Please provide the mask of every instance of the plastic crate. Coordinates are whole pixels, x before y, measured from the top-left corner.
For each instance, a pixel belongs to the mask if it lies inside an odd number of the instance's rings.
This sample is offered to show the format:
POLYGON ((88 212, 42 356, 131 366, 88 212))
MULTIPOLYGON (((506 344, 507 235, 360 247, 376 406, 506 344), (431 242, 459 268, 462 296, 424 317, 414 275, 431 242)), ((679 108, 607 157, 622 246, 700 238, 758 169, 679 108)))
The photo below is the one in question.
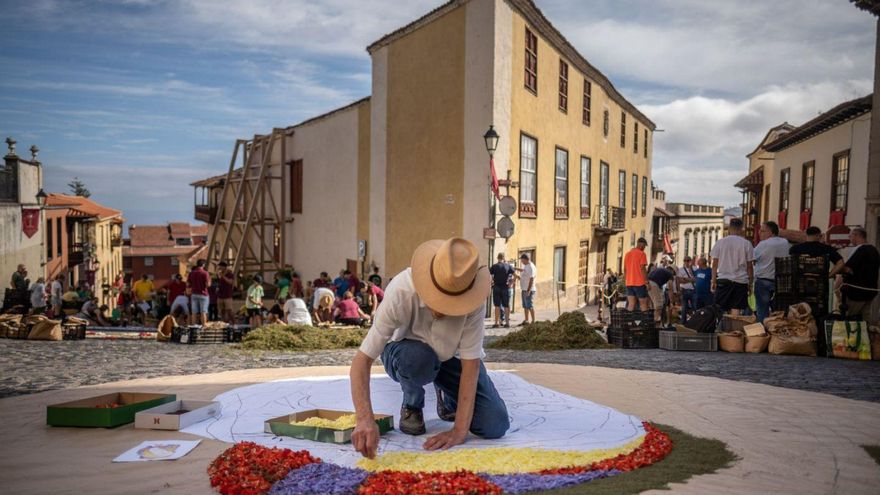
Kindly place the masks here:
POLYGON ((608 328, 607 333, 609 343, 626 349, 645 348, 657 348, 659 344, 659 335, 653 317, 653 311, 635 311, 631 312, 623 310, 618 314, 616 319, 612 316, 612 325, 608 328))
POLYGON ((616 328, 625 328, 633 325, 634 323, 638 325, 644 320, 653 321, 653 311, 629 311, 624 308, 616 308, 612 310, 611 319, 611 327, 616 328))
POLYGON ((180 337, 178 342, 182 344, 221 344, 225 342, 226 336, 225 329, 211 328, 204 328, 198 325, 181 327, 180 337))
POLYGON ((225 341, 230 343, 234 343, 241 342, 244 336, 251 330, 249 325, 231 325, 224 329, 226 336, 225 341))
POLYGON ((717 336, 713 333, 688 333, 673 331, 659 331, 659 348, 674 351, 691 351, 712 352, 717 351, 717 336))
POLYGON ((62 324, 61 328, 63 340, 82 340, 86 338, 86 332, 87 326, 84 324, 62 324))

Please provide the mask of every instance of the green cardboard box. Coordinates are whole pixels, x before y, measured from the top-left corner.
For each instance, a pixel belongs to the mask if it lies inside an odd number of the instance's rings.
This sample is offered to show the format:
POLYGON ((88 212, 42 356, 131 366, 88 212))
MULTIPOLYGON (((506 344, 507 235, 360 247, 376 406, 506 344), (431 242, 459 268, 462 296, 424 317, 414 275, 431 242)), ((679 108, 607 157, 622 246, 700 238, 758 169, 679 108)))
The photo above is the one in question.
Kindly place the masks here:
MULTIPOLYGON (((354 429, 338 430, 327 428, 291 424, 303 421, 311 417, 318 417, 333 420, 345 415, 355 414, 351 411, 340 411, 320 409, 313 409, 273 418, 266 421, 264 425, 264 431, 278 436, 285 436, 328 443, 342 444, 351 442, 351 435, 354 429)), ((393 415, 375 414, 374 416, 381 436, 394 428, 393 415)))
POLYGON ((74 401, 51 405, 47 406, 47 424, 53 426, 100 427, 108 428, 134 422, 137 412, 176 400, 176 395, 172 394, 117 392, 74 401), (96 406, 113 403, 122 404, 115 408, 101 408, 96 406))

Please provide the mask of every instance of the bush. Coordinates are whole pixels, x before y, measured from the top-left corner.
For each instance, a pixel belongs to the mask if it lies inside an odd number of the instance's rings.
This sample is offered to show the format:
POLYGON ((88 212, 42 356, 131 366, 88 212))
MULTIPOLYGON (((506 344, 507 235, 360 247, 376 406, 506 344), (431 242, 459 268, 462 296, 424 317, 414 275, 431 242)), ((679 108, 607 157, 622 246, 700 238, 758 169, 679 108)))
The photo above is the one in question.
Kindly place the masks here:
POLYGON ((368 329, 358 328, 327 329, 304 325, 284 325, 276 324, 258 328, 248 333, 242 340, 242 348, 249 350, 280 351, 304 351, 351 348, 359 347, 368 329))
POLYGON ((545 321, 534 323, 500 338, 488 345, 489 348, 523 350, 553 350, 576 349, 595 349, 612 347, 587 322, 584 314, 577 311, 562 314, 555 322, 545 321))

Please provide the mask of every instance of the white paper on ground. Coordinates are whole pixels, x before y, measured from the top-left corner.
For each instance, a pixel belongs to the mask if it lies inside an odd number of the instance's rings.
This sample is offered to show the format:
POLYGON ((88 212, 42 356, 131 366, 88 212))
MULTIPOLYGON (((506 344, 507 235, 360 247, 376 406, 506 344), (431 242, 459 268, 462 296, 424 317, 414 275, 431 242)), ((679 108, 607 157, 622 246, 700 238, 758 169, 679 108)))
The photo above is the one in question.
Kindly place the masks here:
POLYGON ((200 442, 200 440, 191 441, 177 440, 155 440, 153 441, 145 441, 114 459, 113 462, 135 462, 165 460, 175 460, 184 456, 194 449, 200 442))
MULTIPOLYGON (((454 448, 487 448, 510 447, 584 451, 621 447, 645 434, 641 420, 608 407, 532 384, 513 373, 490 371, 490 377, 507 407, 511 422, 510 430, 502 439, 486 440, 470 435, 466 443, 454 448)), ((318 408, 353 411, 348 376, 312 377, 276 381, 235 388, 212 399, 221 403, 222 410, 219 416, 188 427, 181 432, 229 442, 251 441, 266 446, 305 450, 325 461, 352 467, 361 457, 350 444, 338 445, 264 434, 264 422, 269 419, 298 411, 318 408)), ((433 385, 426 387, 424 415, 428 434, 415 437, 393 430, 380 438, 379 453, 403 450, 425 452, 421 446, 429 436, 450 429, 453 425, 439 419, 436 412, 436 401, 433 385)), ((374 412, 393 415, 396 429, 402 400, 401 386, 385 375, 373 375, 371 379, 371 393, 374 412)))

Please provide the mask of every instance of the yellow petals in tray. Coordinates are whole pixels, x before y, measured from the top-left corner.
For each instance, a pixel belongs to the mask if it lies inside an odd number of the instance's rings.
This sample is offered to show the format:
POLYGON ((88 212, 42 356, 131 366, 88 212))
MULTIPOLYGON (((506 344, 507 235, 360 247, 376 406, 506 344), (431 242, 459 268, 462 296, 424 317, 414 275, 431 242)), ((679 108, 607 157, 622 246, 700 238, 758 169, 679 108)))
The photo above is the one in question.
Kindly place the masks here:
POLYGON ((383 454, 374 459, 362 459, 357 463, 360 468, 371 471, 438 472, 450 472, 465 470, 479 473, 496 474, 526 473, 559 468, 590 465, 595 462, 630 453, 643 443, 645 437, 641 436, 636 439, 618 448, 586 451, 567 451, 526 448, 489 448, 481 449, 469 448, 432 452, 393 451, 383 454))
POLYGON ((355 414, 348 414, 333 420, 322 418, 316 416, 310 417, 302 421, 291 423, 291 424, 299 426, 308 426, 325 428, 337 430, 344 430, 356 427, 356 418, 355 414))

